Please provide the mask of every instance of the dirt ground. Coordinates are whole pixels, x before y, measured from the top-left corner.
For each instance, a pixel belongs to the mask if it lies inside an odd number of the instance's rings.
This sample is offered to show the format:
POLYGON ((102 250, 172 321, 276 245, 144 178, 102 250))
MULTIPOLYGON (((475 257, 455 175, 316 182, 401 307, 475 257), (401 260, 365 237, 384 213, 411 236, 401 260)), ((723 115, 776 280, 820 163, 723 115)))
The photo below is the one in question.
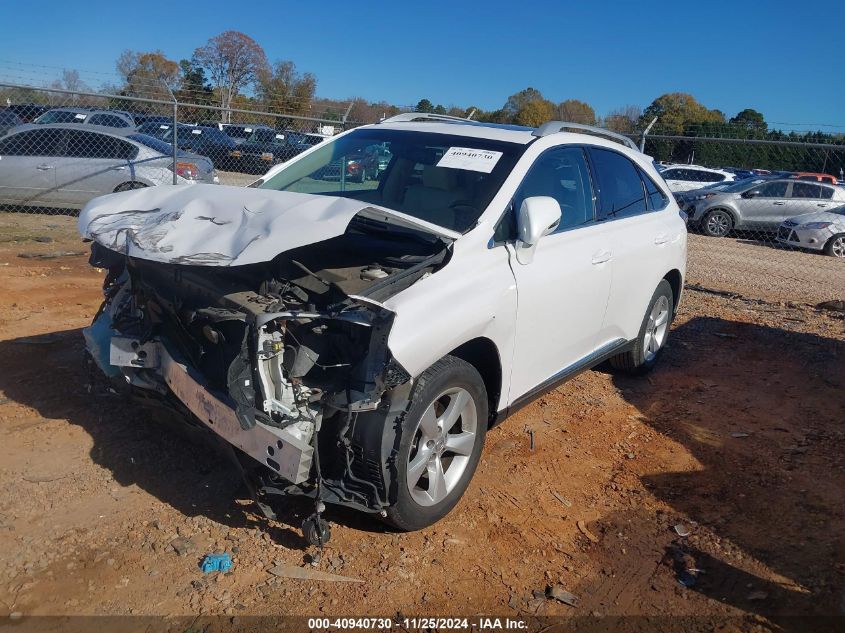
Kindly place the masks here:
POLYGON ((543 397, 489 433, 480 467, 464 499, 448 517, 431 528, 411 534, 395 533, 368 517, 330 507, 333 536, 317 569, 303 562, 309 552, 297 528, 312 508, 302 500, 280 507, 280 521, 269 523, 259 516, 224 453, 209 440, 186 433, 155 412, 132 408, 115 398, 86 394, 81 332, 99 305, 102 274, 88 266, 75 230, 73 219, 0 218, 0 612, 24 623, 32 615, 175 615, 224 614, 231 619, 255 615, 406 616, 437 615, 585 616, 607 624, 612 616, 649 616, 615 621, 634 630, 645 621, 667 630, 672 617, 694 616, 683 631, 823 631, 842 627, 845 604, 845 325, 843 314, 802 304, 761 302, 688 290, 660 365, 648 378, 624 378, 602 370, 589 372, 543 397), (359 583, 292 579, 267 573, 277 563, 357 578, 359 583), (229 551, 236 563, 230 573, 203 575, 197 565, 203 553, 229 551), (550 585, 560 585, 579 599, 576 607, 537 596, 550 585), (833 620, 804 620, 816 616, 841 616, 833 620))

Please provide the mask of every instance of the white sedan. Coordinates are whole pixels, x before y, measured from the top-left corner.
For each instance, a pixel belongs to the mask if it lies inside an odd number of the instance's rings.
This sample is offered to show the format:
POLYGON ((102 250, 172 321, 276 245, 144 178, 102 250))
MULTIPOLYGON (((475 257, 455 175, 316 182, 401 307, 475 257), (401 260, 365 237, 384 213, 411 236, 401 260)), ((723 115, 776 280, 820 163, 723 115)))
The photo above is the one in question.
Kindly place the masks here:
POLYGON ((712 169, 691 165, 673 165, 661 171, 662 176, 673 193, 703 188, 717 183, 730 182, 736 179, 734 174, 725 170, 712 169))

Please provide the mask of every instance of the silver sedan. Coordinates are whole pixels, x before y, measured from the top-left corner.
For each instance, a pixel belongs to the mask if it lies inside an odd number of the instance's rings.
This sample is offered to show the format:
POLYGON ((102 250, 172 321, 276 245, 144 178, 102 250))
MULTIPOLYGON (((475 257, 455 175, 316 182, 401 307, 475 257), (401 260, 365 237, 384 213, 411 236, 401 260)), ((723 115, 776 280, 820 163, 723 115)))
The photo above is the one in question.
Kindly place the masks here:
POLYGON ((814 250, 822 250, 828 255, 845 259, 845 205, 831 210, 786 219, 781 225, 778 231, 778 241, 787 245, 814 250))
POLYGON ((218 180, 209 158, 183 152, 178 153, 174 164, 171 145, 157 139, 130 131, 124 135, 111 128, 82 127, 71 124, 31 124, 14 128, 0 140, 0 204, 77 209, 99 195, 130 189, 173 183, 175 171, 177 185, 197 182, 214 183, 218 180))

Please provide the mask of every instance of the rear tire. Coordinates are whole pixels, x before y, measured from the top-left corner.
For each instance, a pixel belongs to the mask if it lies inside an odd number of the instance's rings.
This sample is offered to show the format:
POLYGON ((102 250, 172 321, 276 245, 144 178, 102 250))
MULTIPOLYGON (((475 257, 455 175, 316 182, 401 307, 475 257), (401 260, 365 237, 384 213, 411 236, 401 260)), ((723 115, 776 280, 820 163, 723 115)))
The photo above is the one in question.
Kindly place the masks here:
POLYGON ((395 467, 396 483, 396 498, 387 510, 387 521, 400 530, 411 531, 428 527, 448 514, 462 497, 476 469, 482 451, 488 423, 487 392, 481 376, 472 365, 456 357, 446 356, 427 369, 417 381, 410 396, 410 407, 396 430, 400 435, 395 467))
POLYGON ((701 222, 701 228, 704 234, 713 237, 726 237, 733 228, 733 218, 727 211, 720 209, 715 209, 706 213, 701 222))
POLYGON ((672 289, 667 280, 663 279, 659 284, 650 301, 633 348, 609 359, 612 368, 634 375, 642 375, 652 370, 656 364, 665 346, 669 333, 674 312, 674 305, 672 289))
POLYGON ((826 255, 841 258, 845 258, 845 233, 835 235, 829 239, 825 246, 824 251, 826 255))

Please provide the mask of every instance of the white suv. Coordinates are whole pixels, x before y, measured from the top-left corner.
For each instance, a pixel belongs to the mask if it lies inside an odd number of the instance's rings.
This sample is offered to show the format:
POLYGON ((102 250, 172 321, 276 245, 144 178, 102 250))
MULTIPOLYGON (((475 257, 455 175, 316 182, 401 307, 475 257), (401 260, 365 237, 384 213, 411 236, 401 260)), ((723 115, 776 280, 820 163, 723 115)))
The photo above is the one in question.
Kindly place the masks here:
POLYGON ((553 121, 537 129, 491 125, 432 115, 408 114, 343 133, 276 167, 249 188, 164 186, 100 197, 80 212, 80 231, 93 241, 92 265, 108 268, 104 307, 85 333, 89 354, 106 374, 130 385, 129 393, 155 396, 230 442, 260 501, 272 494, 303 494, 316 499, 316 513, 305 525, 309 541, 322 543, 329 535, 319 514, 325 501, 379 514, 401 529, 418 529, 438 521, 458 502, 476 469, 488 427, 563 381, 606 360, 619 370, 639 373, 653 368, 664 346, 683 288, 687 232, 675 201, 651 161, 628 139, 600 129, 553 121), (366 148, 378 144, 391 159, 377 179, 354 182, 346 176, 352 162, 367 160, 366 148))

